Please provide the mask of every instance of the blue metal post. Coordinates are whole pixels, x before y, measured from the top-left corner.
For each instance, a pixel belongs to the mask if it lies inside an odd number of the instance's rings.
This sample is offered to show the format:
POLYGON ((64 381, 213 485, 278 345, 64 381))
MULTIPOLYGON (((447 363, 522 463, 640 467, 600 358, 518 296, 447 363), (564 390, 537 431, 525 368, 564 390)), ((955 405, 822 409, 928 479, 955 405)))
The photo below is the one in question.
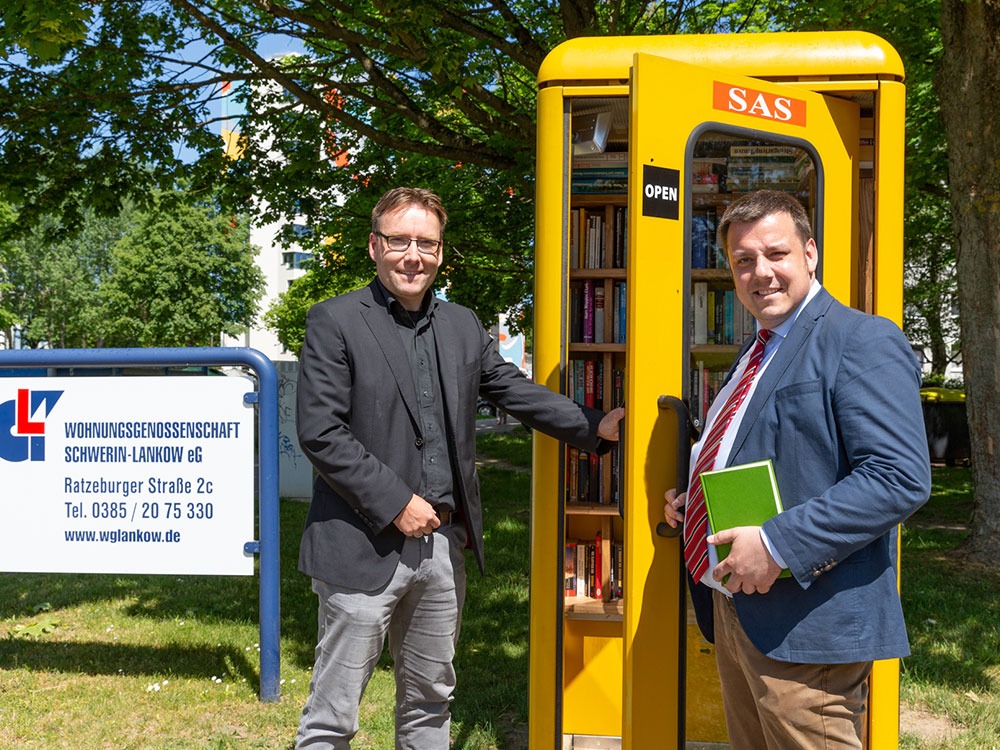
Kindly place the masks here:
POLYGON ((260 608, 260 699, 265 702, 276 702, 280 697, 280 575, 278 465, 278 376, 272 362, 258 350, 242 347, 225 348, 142 348, 15 350, 0 350, 0 367, 19 368, 166 366, 244 365, 251 368, 258 377, 259 456, 260 608))

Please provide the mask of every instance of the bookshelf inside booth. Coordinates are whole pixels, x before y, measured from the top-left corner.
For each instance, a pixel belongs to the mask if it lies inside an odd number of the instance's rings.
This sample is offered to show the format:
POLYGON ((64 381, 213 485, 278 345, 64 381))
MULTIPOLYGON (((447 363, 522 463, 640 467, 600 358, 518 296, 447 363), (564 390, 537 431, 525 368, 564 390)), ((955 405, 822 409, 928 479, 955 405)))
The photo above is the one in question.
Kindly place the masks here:
POLYGON ((708 410, 727 373, 745 342, 755 334, 755 320, 736 297, 726 253, 717 239, 718 223, 729 204, 742 195, 761 189, 770 189, 791 193, 802 203, 811 219, 815 218, 817 169, 812 153, 799 145, 762 139, 759 133, 745 136, 732 132, 707 131, 701 134, 694 145, 691 174, 690 303, 688 377, 689 388, 687 402, 692 421, 699 430, 703 427, 708 410))
MULTIPOLYGON (((606 142, 576 140, 570 166, 570 202, 567 257, 568 280, 567 323, 565 330, 566 370, 566 393, 576 401, 608 411, 624 402, 627 292, 627 98, 575 99, 572 104, 574 133, 592 133, 588 125, 596 118, 604 123, 608 136, 606 142)), ((619 508, 622 478, 617 447, 604 456, 589 455, 564 444, 565 471, 562 479, 565 565, 563 617, 570 620, 621 621, 622 615, 623 526, 619 508)))

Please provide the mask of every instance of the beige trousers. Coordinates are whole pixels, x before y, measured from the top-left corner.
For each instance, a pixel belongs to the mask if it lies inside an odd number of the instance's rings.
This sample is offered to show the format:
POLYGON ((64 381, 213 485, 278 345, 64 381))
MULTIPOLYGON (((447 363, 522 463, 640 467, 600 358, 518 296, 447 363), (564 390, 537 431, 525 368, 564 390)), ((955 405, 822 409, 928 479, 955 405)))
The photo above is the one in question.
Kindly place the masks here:
POLYGON ((864 745, 868 688, 867 679, 871 670, 871 662, 840 664, 810 664, 777 661, 762 654, 748 638, 739 622, 732 599, 714 591, 715 637, 716 655, 731 750, 860 750, 864 745))

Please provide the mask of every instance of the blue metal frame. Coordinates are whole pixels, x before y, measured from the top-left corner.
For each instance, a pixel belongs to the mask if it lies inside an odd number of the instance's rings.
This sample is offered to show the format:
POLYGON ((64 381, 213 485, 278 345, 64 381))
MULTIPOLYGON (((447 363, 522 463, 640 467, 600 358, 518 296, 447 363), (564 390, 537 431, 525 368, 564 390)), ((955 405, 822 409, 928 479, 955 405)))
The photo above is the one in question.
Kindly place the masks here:
POLYGON ((280 697, 280 615, 278 453, 278 376, 273 363, 258 350, 242 347, 226 348, 142 348, 11 350, 0 350, 0 368, 19 368, 161 366, 245 365, 253 370, 258 378, 258 395, 259 443, 259 545, 257 550, 252 544, 246 549, 260 553, 260 700, 266 702, 278 701, 280 697))

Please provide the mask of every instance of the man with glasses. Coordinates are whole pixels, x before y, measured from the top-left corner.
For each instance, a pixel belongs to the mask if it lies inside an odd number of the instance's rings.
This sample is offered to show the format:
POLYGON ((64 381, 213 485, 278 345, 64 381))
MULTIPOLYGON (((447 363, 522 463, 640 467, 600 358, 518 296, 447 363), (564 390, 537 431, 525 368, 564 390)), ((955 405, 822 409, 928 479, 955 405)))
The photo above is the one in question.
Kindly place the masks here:
POLYGON ((317 303, 309 312, 300 366, 297 415, 299 442, 318 472, 301 546, 298 568, 312 579, 319 601, 318 645, 309 698, 302 714, 296 748, 348 748, 358 729, 358 707, 388 634, 396 681, 396 747, 408 750, 445 750, 449 747, 450 705, 455 685, 454 656, 465 592, 464 548, 469 545, 483 571, 482 517, 475 463, 475 417, 479 393, 533 428, 587 451, 605 452, 617 437, 621 408, 605 415, 529 381, 513 364, 504 362, 473 311, 434 297, 431 288, 443 256, 442 232, 448 217, 438 197, 425 189, 397 188, 386 193, 373 210, 369 249, 378 274, 366 288, 317 303))

